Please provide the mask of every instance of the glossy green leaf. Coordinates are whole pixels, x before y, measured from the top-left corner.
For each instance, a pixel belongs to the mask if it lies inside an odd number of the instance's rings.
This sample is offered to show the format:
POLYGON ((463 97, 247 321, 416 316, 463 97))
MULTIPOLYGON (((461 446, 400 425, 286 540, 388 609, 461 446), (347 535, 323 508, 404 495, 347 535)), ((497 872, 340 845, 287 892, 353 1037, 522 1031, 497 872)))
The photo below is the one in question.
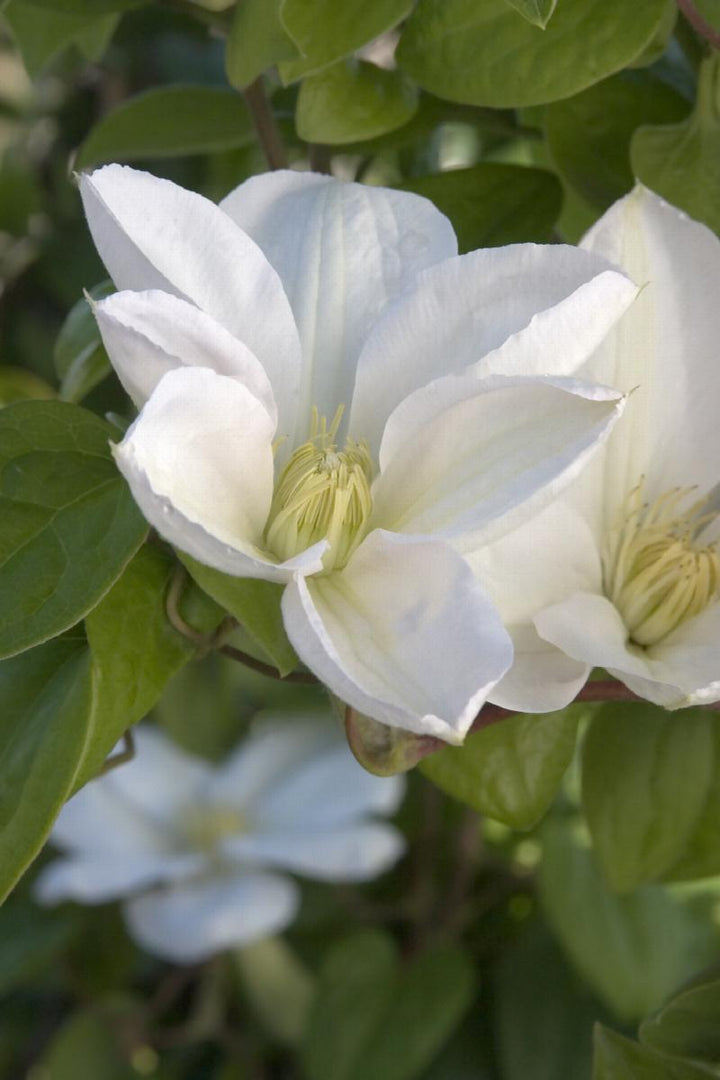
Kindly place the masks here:
POLYGON ((109 443, 116 433, 108 424, 84 409, 61 402, 22 402, 0 410, 0 609, 5 613, 0 628, 0 656, 12 655, 57 635, 81 620, 99 601, 122 572, 147 534, 147 526, 114 464, 109 443))
POLYGON ((280 17, 281 0, 243 0, 235 9, 226 48, 226 69, 230 83, 240 89, 244 89, 258 78, 265 70, 281 61, 295 60, 299 52, 284 27, 280 17))
POLYGON ((639 1020, 659 1006, 665 998, 695 970, 705 964, 716 948, 715 932, 703 914, 665 888, 646 885, 627 897, 610 892, 590 850, 567 823, 553 822, 543 829, 543 856, 538 877, 539 893, 544 911, 563 949, 581 976, 622 1020, 639 1020))
POLYGON ((595 1057, 593 1075, 593 1080, 702 1080, 712 1075, 702 1068, 689 1062, 673 1061, 652 1051, 603 1026, 598 1025, 595 1032, 595 1057))
POLYGON ((281 675, 286 675, 298 666, 299 660, 286 635, 280 606, 283 589, 281 585, 254 579, 235 578, 200 563, 183 553, 179 553, 182 561, 200 587, 240 623, 254 641, 269 656, 281 675))
MULTIPOLYGON (((111 367, 90 304, 83 297, 71 309, 62 326, 56 340, 54 352, 54 363, 56 371, 61 380, 60 396, 62 400, 76 403, 80 401, 110 373, 111 367)), ((95 302, 116 291, 113 283, 108 280, 92 288, 88 294, 95 302)))
POLYGON ((568 967, 546 928, 534 921, 501 956, 496 984, 496 1025, 503 1080, 581 1080, 590 1076, 592 1060, 592 1033, 599 1007, 587 989, 568 967))
POLYGON ((720 1065, 720 981, 715 980, 704 984, 694 986, 680 993, 669 1001, 655 1016, 643 1022, 639 1031, 640 1041, 651 1048, 669 1055, 688 1058, 714 1066, 720 1065))
POLYGON ((681 854, 666 875, 668 879, 676 881, 700 879, 720 874, 720 718, 713 714, 713 725, 714 751, 713 756, 714 765, 712 781, 707 792, 706 799, 694 829, 686 840, 681 854))
POLYGON ((556 8, 557 0, 506 0, 506 2, 532 24, 543 29, 546 27, 556 8))
POLYGON ((655 880, 678 860, 704 808, 717 765, 715 761, 714 730, 718 720, 708 711, 696 709, 669 713, 651 705, 606 705, 594 718, 584 743, 582 777, 584 811, 598 856, 611 888, 627 892, 648 881, 655 880))
POLYGON ((0 408, 4 407, 18 401, 29 400, 44 400, 53 399, 56 395, 52 387, 43 379, 34 373, 23 368, 0 365, 0 408))
POLYGON ((699 77, 696 107, 689 119, 679 124, 642 127, 636 131, 631 144, 631 163, 637 178, 670 202, 720 233, 720 201, 717 196, 720 179, 720 53, 716 53, 703 62, 699 77))
POLYGON ((218 87, 174 85, 149 90, 135 96, 105 115, 92 129, 78 151, 75 164, 77 169, 86 169, 104 162, 210 153, 248 145, 255 137, 250 117, 242 98, 233 91, 218 87))
POLYGON ((400 965, 393 939, 378 930, 361 931, 332 948, 320 972, 318 988, 311 1012, 304 1047, 304 1062, 308 1080, 406 1080, 417 1077, 456 1027, 470 1002, 474 983, 471 963, 457 946, 441 945, 426 950, 407 965, 400 965))
POLYGON ((285 30, 294 43, 300 55, 299 59, 282 62, 279 66, 281 77, 286 84, 319 70, 349 55, 396 25, 408 15, 413 6, 413 0, 343 0, 342 4, 334 0, 281 0, 280 17, 285 30))
POLYGON ((625 0, 562 0, 545 31, 540 31, 499 0, 421 0, 406 25, 397 53, 398 62, 423 88, 451 100, 500 108, 541 104, 569 96, 622 69, 646 48, 667 12, 669 0, 646 0, 641 4, 628 5, 625 0))
POLYGON ((562 176, 579 194, 602 211, 633 187, 634 177, 630 162, 630 141, 635 130, 641 125, 680 121, 687 113, 689 105, 679 94, 651 73, 643 71, 621 73, 599 83, 571 98, 549 105, 545 112, 545 128, 550 152, 562 176))
POLYGON ((37 854, 47 837, 57 814, 70 793, 91 732, 93 696, 89 654, 83 637, 73 633, 0 663, 0 900, 4 897, 37 854))
POLYGON ((549 242, 562 205, 562 188, 556 177, 548 171, 529 167, 497 163, 482 163, 470 168, 453 170, 406 181, 401 188, 428 197, 449 217, 456 231, 460 252, 466 252, 477 248, 523 242, 549 242))
POLYGON ((301 85, 296 112, 296 127, 299 136, 306 141, 338 145, 365 139, 371 139, 403 126, 411 119, 417 109, 418 93, 413 83, 399 71, 388 71, 360 60, 352 59, 342 61, 304 79, 301 85))
POLYGON ((156 703, 168 681, 197 650, 173 628, 166 615, 165 602, 168 586, 176 564, 173 558, 158 547, 146 545, 137 553, 113 587, 86 619, 86 631, 93 659, 97 690, 97 722, 77 782, 78 786, 96 774, 120 737, 132 725, 144 717, 156 703))
POLYGON ((93 35, 106 37, 115 24, 115 20, 102 9, 102 0, 95 6, 94 0, 86 5, 65 6, 61 0, 55 6, 41 0, 8 0, 2 12, 9 25, 30 77, 35 78, 56 55, 74 43, 86 53, 88 43, 93 35))
POLYGON ((577 727, 583 708, 573 707, 562 711, 535 716, 527 715, 510 716, 467 738, 463 747, 447 747, 424 759, 418 768, 444 791, 485 815, 518 829, 530 829, 543 815, 551 804, 574 751, 577 727))

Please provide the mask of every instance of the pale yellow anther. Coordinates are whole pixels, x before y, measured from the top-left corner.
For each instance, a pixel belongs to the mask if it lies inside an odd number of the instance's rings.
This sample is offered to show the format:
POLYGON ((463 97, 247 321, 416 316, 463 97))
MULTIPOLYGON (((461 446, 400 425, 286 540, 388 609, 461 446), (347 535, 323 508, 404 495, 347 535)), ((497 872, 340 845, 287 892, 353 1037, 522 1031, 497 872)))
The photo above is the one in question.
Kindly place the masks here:
POLYGON ((235 808, 224 806, 201 806, 184 816, 181 823, 181 830, 186 841, 194 848, 209 854, 214 854, 220 842, 226 837, 244 832, 246 825, 243 815, 235 808))
POLYGON ((710 506, 708 498, 697 500, 683 510, 694 489, 673 488, 649 504, 642 500, 642 481, 628 496, 619 523, 609 534, 603 561, 605 590, 623 618, 631 641, 640 646, 656 645, 681 624, 703 611, 718 594, 720 587, 720 561, 715 544, 698 544, 698 535, 717 515, 717 510, 710 506))
POLYGON ((283 562, 319 541, 327 539, 329 547, 323 559, 325 571, 342 568, 363 539, 372 508, 371 486, 373 471, 369 452, 365 443, 347 439, 343 450, 338 450, 335 441, 343 410, 340 406, 329 426, 314 408, 309 440, 294 451, 281 473, 276 484, 265 534, 265 544, 283 562))

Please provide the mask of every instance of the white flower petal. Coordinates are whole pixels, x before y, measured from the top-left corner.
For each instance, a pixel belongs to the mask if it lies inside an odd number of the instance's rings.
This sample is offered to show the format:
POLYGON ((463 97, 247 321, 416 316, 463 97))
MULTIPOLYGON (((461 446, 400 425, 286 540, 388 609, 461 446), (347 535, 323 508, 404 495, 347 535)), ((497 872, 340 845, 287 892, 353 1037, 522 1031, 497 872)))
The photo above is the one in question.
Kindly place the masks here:
POLYGON ((380 452, 381 473, 373 487, 373 523, 398 532, 437 535, 453 539, 465 551, 498 538, 547 504, 583 467, 592 451, 601 443, 622 411, 624 401, 613 391, 580 383, 575 380, 491 377, 482 380, 471 374, 438 380, 407 398, 389 418, 380 452))
POLYGON ((444 262, 421 273, 414 285, 389 306, 368 338, 360 357, 350 422, 350 433, 377 448, 386 418, 397 404, 419 387, 446 374, 457 373, 478 362, 482 373, 572 375, 576 366, 588 356, 631 301, 637 290, 626 277, 610 269, 606 261, 570 247, 526 244, 476 251, 444 262))
POLYGON ((377 530, 362 543, 344 570, 306 582, 297 578, 287 587, 283 599, 284 622, 292 643, 305 663, 342 699, 360 711, 390 725, 460 743, 482 703, 511 662, 511 644, 496 611, 475 581, 467 564, 447 544, 430 541, 414 541, 377 530))
POLYGON ((211 202, 166 180, 124 166, 109 165, 79 179, 87 219, 97 248, 118 289, 144 290, 155 289, 170 292, 196 304, 246 344, 265 367, 271 381, 281 417, 288 415, 299 385, 300 345, 290 306, 278 276, 256 244, 211 202))
POLYGON ((262 831, 272 828, 332 826, 359 818, 366 814, 392 814, 397 807, 405 790, 402 777, 381 778, 373 776, 359 765, 348 748, 342 729, 333 719, 321 720, 294 714, 291 718, 277 719, 262 717, 257 720, 250 735, 218 770, 209 797, 218 804, 235 805, 247 813, 262 831))
POLYGON ((270 383, 265 370, 249 349, 212 318, 188 302, 159 291, 115 293, 92 306, 106 349, 124 387, 138 408, 146 402, 165 373, 178 367, 193 366, 209 368, 218 374, 238 378, 265 407, 273 422, 277 422, 277 412, 270 383))
POLYGON ((583 246, 610 259, 628 272, 643 288, 635 304, 615 328, 585 373, 624 390, 639 387, 629 403, 627 416, 608 446, 608 494, 615 505, 646 474, 648 497, 655 497, 675 485, 698 485, 702 493, 717 484, 720 455, 720 425, 717 420, 717 396, 710 389, 717 385, 720 332, 720 244, 714 233, 640 186, 612 207, 583 240, 583 246))
POLYGON ((225 949, 277 933, 293 920, 299 904, 297 887, 290 881, 277 875, 253 872, 184 883, 171 888, 159 889, 129 901, 123 907, 130 932, 138 943, 157 956, 179 963, 195 963, 225 949))
POLYGON ((311 572, 320 568, 324 541, 284 564, 275 564, 262 547, 262 535, 271 504, 273 484, 272 422, 261 402, 240 382, 203 368, 181 368, 165 375, 121 444, 114 449, 115 459, 144 515, 165 539, 205 564, 233 575, 286 581, 294 572, 311 572))
POLYGON ((297 440, 305 439, 312 406, 316 404, 321 415, 333 416, 338 403, 350 404, 358 355, 369 330, 389 300, 402 291, 421 269, 457 253, 456 240, 450 223, 428 200, 408 193, 338 181, 332 178, 276 172, 249 179, 225 199, 221 206, 243 230, 257 242, 279 274, 294 312, 302 343, 304 360, 297 440))
POLYGON ((194 876, 204 868, 205 860, 202 855, 190 853, 151 855, 143 853, 113 853, 111 837, 108 832, 110 824, 105 818, 95 822, 98 830, 104 826, 107 843, 105 852, 94 855, 81 855, 58 859, 43 870, 35 882, 34 895, 40 903, 53 904, 69 899, 91 904, 102 903, 127 896, 161 882, 173 882, 194 876))
POLYGON ((226 856, 243 863, 256 863, 284 869, 318 880, 334 882, 369 880, 386 871, 403 853, 405 846, 402 834, 391 826, 378 823, 349 824, 336 828, 314 828, 298 821, 297 830, 282 833, 257 831, 227 838, 223 844, 223 851, 226 856))
POLYGON ((543 640, 531 624, 508 628, 513 643, 514 653, 513 665, 489 695, 489 702, 516 712, 532 714, 554 711, 564 708, 574 700, 590 674, 591 666, 570 658, 558 648, 543 640))

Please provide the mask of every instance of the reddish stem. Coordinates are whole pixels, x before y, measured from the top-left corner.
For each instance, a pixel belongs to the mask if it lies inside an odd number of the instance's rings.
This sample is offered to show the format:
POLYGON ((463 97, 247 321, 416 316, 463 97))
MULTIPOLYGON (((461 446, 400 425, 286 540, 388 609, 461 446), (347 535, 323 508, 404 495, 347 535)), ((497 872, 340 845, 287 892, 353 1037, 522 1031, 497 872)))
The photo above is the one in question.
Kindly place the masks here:
POLYGON ((714 48, 720 50, 720 33, 711 26, 697 9, 693 0, 676 0, 677 5, 680 10, 688 22, 698 34, 714 48))

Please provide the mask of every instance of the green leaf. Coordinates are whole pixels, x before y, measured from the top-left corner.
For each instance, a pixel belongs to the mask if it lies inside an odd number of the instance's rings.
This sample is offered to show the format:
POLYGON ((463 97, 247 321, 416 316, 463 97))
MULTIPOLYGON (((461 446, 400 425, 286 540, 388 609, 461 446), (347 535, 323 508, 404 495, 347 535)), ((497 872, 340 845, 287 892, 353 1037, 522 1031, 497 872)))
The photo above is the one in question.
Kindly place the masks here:
POLYGON ((74 42, 84 57, 96 63, 102 59, 109 45, 120 20, 120 14, 109 14, 90 23, 77 34, 74 42))
POLYGON ((78 406, 57 402, 22 402, 0 410, 0 608, 4 613, 0 634, 0 656, 9 656, 47 640, 74 625, 92 609, 120 575, 147 534, 147 527, 112 459, 109 442, 115 433, 108 424, 78 406))
POLYGON ((119 1033, 122 1029, 120 1021, 124 1019, 127 1023, 131 1018, 128 1011, 123 1017, 123 1005, 119 1003, 104 1004, 103 1011, 90 1009, 73 1014, 54 1036, 50 1045, 43 1055, 37 1069, 39 1076, 54 1080, 77 1080, 79 1062, 85 1076, 105 1080, 137 1080, 139 1073, 126 1058, 119 1033))
POLYGON ((406 124, 416 112, 418 104, 417 88, 400 71, 388 71, 360 60, 351 59, 342 61, 304 79, 299 92, 296 113, 296 126, 298 134, 304 141, 337 145, 373 138, 394 130, 406 124))
POLYGON ((639 125, 680 121, 688 111, 688 103, 675 91, 648 71, 624 72, 603 81, 569 99, 549 105, 545 111, 545 128, 550 152, 562 176, 579 194, 602 211, 633 187, 634 177, 630 162, 630 139, 639 125))
POLYGON ((4 898, 45 842, 57 814, 70 793, 91 732, 93 696, 89 654, 83 637, 73 633, 0 663, 0 899, 4 898))
POLYGON ((632 168, 640 181, 691 216, 720 232, 720 200, 716 197, 720 180, 720 54, 716 53, 703 62, 699 75, 696 107, 689 119, 679 124, 642 127, 636 131, 631 143, 631 158, 632 168))
MULTIPOLYGON (((54 363, 56 371, 61 380, 60 396, 62 400, 76 403, 80 401, 109 374, 111 368, 90 303, 84 297, 75 304, 64 321, 56 340, 54 352, 54 363)), ((87 293, 94 302, 102 299, 115 291, 113 283, 108 280, 96 286, 87 293)))
POLYGON ((447 747, 425 758, 420 764, 419 769, 444 791, 485 815, 518 829, 529 829, 543 816, 553 799, 573 754, 578 723, 584 707, 573 707, 562 711, 537 716, 529 715, 510 716, 468 737, 463 747, 447 747))
POLYGON ((509 5, 523 16, 527 21, 536 26, 545 29, 555 10, 557 0, 505 0, 509 5))
POLYGON ((244 992, 267 1031, 283 1043, 293 1046, 299 1042, 305 1029, 308 1013, 315 989, 313 978, 287 943, 280 937, 267 937, 234 950, 234 954, 242 980, 244 992))
POLYGON ((540 900, 546 915, 569 959, 602 1000, 623 1020, 639 1020, 653 1010, 716 949, 716 936, 704 913, 699 914, 664 887, 646 885, 627 897, 610 893, 590 850, 566 822, 553 822, 543 828, 543 855, 538 878, 540 900))
POLYGON ((103 117, 92 129, 78 151, 75 165, 79 170, 105 162, 211 153, 246 146, 254 140, 254 131, 250 117, 242 98, 234 91, 216 87, 174 85, 148 90, 130 99, 103 117))
POLYGON ((640 1041, 655 1050, 673 1056, 689 1058, 715 1066, 720 1065, 720 981, 716 981, 694 986, 677 995, 652 1018, 644 1021, 639 1030, 640 1041))
POLYGON ((195 652, 195 647, 175 630, 166 618, 165 599, 170 579, 177 564, 171 556, 157 547, 145 545, 135 556, 109 592, 87 617, 86 629, 96 675, 97 697, 97 721, 77 783, 78 787, 97 773, 117 741, 129 727, 144 717, 158 701, 168 681, 195 652))
POLYGON ((688 1062, 671 1061, 599 1024, 595 1031, 595 1058, 593 1074, 593 1080, 701 1080, 712 1075, 705 1070, 688 1062))
POLYGON ((27 899, 14 896, 4 904, 0 921, 0 992, 6 994, 9 989, 32 978, 48 967, 66 947, 73 928, 73 922, 66 911, 42 909, 27 899))
POLYGON ((334 0, 281 0, 280 17, 285 30, 296 46, 301 58, 295 60, 286 60, 278 66, 283 83, 290 83, 305 75, 313 73, 349 55, 396 25, 408 15, 413 6, 413 0, 343 0, 342 4, 334 0))
POLYGON ((430 199, 449 217, 456 231, 461 253, 478 248, 522 242, 546 242, 551 239, 552 231, 562 206, 562 188, 556 177, 543 169, 497 163, 483 163, 470 168, 453 170, 406 181, 401 185, 403 190, 413 191, 430 199))
POLYGON ((524 931, 511 948, 503 951, 499 966, 496 1001, 497 1031, 503 1080, 577 1080, 590 1076, 592 1053, 592 1030, 598 1011, 597 1003, 567 966, 548 932, 542 924, 535 923, 524 931))
POLYGON ((450 100, 499 108, 541 104, 567 97, 624 68, 646 48, 666 14, 669 0, 646 0, 641 4, 628 5, 625 0, 562 0, 546 30, 542 33, 498 0, 421 0, 406 25, 397 53, 398 62, 422 87, 450 100))
POLYGON ((115 24, 115 18, 102 13, 102 0, 92 0, 84 7, 79 3, 73 7, 65 7, 61 0, 51 5, 40 0, 7 0, 3 13, 11 29, 29 75, 34 79, 56 55, 73 43, 85 51, 92 36, 97 43, 99 35, 106 41, 115 24))
POLYGON ((36 374, 23 368, 0 365, 0 408, 19 401, 32 399, 39 400, 53 399, 56 395, 52 387, 36 374))
POLYGON ((598 857, 612 889, 628 892, 644 882, 655 880, 679 859, 705 805, 716 766, 714 751, 714 731, 718 721, 711 713, 697 709, 669 713, 652 705, 606 705, 595 717, 585 739, 582 770, 583 806, 598 857))
POLYGON ((235 578, 200 563, 183 553, 179 553, 181 560, 199 586, 239 622, 254 641, 269 656, 281 675, 286 675, 298 666, 299 660, 286 635, 280 605, 283 589, 281 585, 254 579, 235 578))
POLYGON ((332 948, 320 973, 317 993, 311 1011, 304 1047, 304 1063, 309 1080, 410 1080, 420 1074, 458 1024, 471 1000, 474 979, 471 964, 459 947, 443 945, 428 949, 406 966, 400 966, 392 938, 378 930, 361 931, 332 948))
POLYGON ((64 13, 85 17, 89 20, 98 16, 125 11, 139 7, 148 2, 148 0, 16 0, 24 5, 42 9, 43 12, 64 13))
POLYGON ((242 90, 253 82, 268 68, 284 60, 295 60, 298 56, 298 51, 285 29, 280 17, 281 0, 243 0, 235 9, 226 49, 226 70, 230 84, 242 90))
POLYGON ((706 800, 694 829, 686 841, 681 855, 666 875, 668 879, 675 881, 691 880, 709 877, 720 874, 720 844, 718 840, 720 833, 720 718, 713 716, 714 762, 712 781, 708 789, 706 800))

